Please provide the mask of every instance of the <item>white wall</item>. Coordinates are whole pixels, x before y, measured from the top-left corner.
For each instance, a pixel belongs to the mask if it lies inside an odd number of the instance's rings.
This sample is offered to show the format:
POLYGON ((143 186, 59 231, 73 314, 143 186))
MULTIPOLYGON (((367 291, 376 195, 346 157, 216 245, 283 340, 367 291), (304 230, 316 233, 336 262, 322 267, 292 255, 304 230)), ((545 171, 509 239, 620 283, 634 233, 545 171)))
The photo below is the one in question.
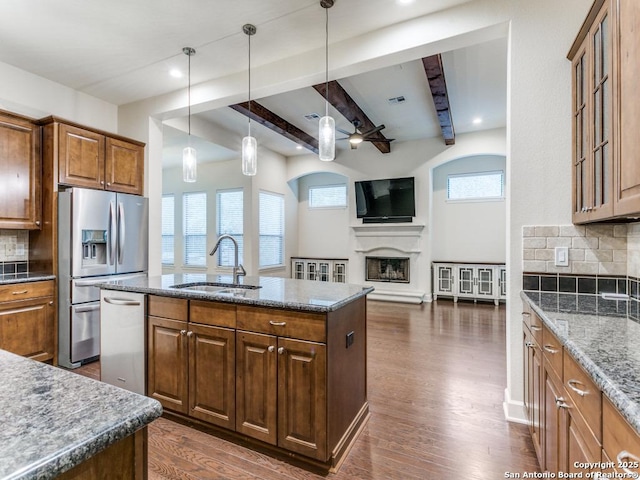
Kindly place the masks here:
POLYGON ((350 209, 344 208, 309 209, 308 189, 312 186, 323 185, 346 185, 348 197, 353 185, 350 179, 338 174, 328 173, 312 173, 298 179, 298 245, 297 256, 308 257, 335 258, 348 258, 350 209))
POLYGON ((453 174, 462 174, 493 171, 504 171, 506 166, 505 156, 473 156, 454 160, 433 169, 433 186, 431 210, 432 216, 430 227, 432 234, 432 258, 436 261, 469 262, 483 262, 504 263, 506 256, 506 200, 447 202, 447 176, 453 174))

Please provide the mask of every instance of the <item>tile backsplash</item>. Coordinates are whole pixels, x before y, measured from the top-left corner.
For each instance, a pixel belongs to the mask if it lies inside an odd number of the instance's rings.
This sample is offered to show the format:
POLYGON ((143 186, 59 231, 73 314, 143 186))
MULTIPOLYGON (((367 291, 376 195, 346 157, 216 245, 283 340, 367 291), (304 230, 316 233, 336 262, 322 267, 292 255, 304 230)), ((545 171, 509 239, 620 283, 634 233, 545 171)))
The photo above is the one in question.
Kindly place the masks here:
POLYGON ((632 244, 634 248, 633 254, 634 260, 638 267, 633 270, 640 273, 640 224, 608 224, 583 226, 575 225, 545 226, 523 226, 523 272, 570 274, 579 275, 603 275, 624 276, 628 275, 629 243, 630 232, 634 233, 632 244), (555 247, 567 247, 569 255, 569 267, 556 266, 554 261, 555 247))
POLYGON ((25 230, 0 230, 0 274, 25 273, 27 270, 29 255, 29 232, 25 230))

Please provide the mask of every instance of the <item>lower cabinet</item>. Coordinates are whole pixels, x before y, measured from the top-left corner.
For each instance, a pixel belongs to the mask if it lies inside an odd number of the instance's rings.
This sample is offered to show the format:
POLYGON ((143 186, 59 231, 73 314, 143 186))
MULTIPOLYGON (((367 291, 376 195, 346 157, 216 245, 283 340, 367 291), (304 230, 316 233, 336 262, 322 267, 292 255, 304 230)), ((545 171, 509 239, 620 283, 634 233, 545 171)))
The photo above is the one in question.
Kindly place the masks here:
POLYGON ((440 296, 452 297, 456 301, 460 298, 468 298, 476 300, 492 300, 497 305, 499 301, 506 299, 506 266, 501 264, 487 264, 445 263, 435 262, 433 266, 433 295, 434 301, 440 296))
POLYGON ((345 452, 358 427, 369 416, 366 398, 366 344, 365 299, 351 303, 336 312, 316 313, 160 297, 149 295, 148 299, 147 394, 160 401, 166 410, 230 430, 281 449, 289 454, 294 453, 333 466, 345 452), (333 419, 327 418, 330 407, 337 412, 333 419), (334 362, 329 362, 329 351, 333 352, 334 362), (329 346, 328 338, 336 339, 329 346))
POLYGON ((302 280, 311 280, 342 283, 347 283, 348 259, 327 259, 299 257, 291 257, 291 278, 302 280))
MULTIPOLYGON (((543 411, 542 406, 542 381, 543 377, 542 364, 542 355, 538 340, 534 336, 531 330, 531 311, 526 307, 523 311, 524 355, 524 375, 525 381, 524 386, 525 392, 524 397, 525 413, 527 416, 530 432, 536 453, 539 459, 542 457, 542 448, 541 415, 543 411)), ((539 328, 539 325, 534 324, 534 328, 539 328)))
POLYGON ((56 362, 56 328, 55 324, 56 312, 56 304, 54 296, 54 281, 49 281, 22 283, 0 286, 0 348, 39 361, 56 362))

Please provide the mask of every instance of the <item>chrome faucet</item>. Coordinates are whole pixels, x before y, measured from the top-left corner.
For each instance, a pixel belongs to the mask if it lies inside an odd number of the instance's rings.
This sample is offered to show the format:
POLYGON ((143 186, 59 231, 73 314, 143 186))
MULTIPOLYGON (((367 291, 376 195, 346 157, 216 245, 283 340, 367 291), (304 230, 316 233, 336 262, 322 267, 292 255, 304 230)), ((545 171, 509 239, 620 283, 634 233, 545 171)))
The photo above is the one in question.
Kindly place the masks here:
POLYGON ((216 243, 211 251, 209 255, 213 256, 219 247, 222 240, 227 239, 231 240, 234 246, 234 266, 232 270, 233 278, 233 283, 238 285, 240 276, 245 276, 246 272, 243 266, 239 264, 238 257, 238 246, 237 242, 231 235, 227 234, 223 234, 218 238, 216 243))

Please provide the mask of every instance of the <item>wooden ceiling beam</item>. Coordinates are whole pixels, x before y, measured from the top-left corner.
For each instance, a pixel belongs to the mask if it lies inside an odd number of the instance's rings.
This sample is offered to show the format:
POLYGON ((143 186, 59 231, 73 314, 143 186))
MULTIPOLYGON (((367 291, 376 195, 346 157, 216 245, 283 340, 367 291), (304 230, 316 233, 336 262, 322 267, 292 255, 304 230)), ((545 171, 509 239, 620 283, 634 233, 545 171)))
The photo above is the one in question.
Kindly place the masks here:
MULTIPOLYGON (((329 103, 341 113, 352 125, 356 120, 360 122, 359 132, 367 132, 377 127, 368 117, 338 82, 336 80, 328 82, 328 97, 327 93, 326 83, 314 85, 313 88, 324 97, 328 99, 329 103)), ((389 153, 391 149, 390 142, 380 131, 374 138, 380 141, 372 140, 371 142, 382 153, 389 153)))
POLYGON ((252 100, 250 112, 249 109, 249 102, 244 102, 232 105, 229 107, 262 125, 317 154, 319 153, 318 140, 308 134, 258 103, 252 100))
POLYGON ((422 58, 424 69, 427 77, 442 133, 446 145, 455 145, 455 131, 452 118, 444 72, 442 62, 441 55, 439 54, 422 58))

